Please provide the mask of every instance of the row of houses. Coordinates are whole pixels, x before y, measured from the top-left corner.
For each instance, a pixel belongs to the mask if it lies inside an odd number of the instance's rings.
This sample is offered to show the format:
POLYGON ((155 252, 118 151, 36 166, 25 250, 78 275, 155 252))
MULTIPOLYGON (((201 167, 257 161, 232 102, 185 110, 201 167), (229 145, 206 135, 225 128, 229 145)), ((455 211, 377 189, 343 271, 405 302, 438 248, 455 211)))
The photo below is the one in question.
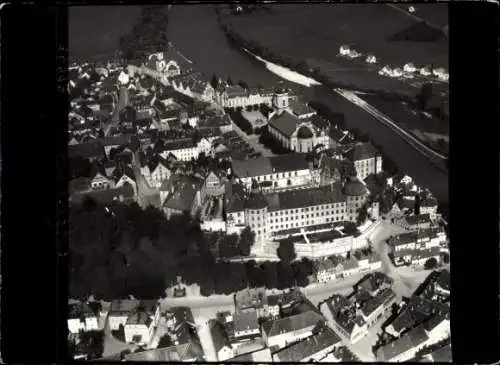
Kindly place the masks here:
POLYGON ((376 352, 377 360, 391 362, 411 361, 418 357, 432 357, 432 353, 436 352, 435 356, 440 358, 444 361, 451 361, 451 352, 449 347, 450 329, 450 309, 449 304, 450 294, 449 271, 442 270, 431 273, 421 286, 415 291, 409 300, 401 303, 398 313, 389 324, 385 327, 384 332, 390 335, 392 340, 379 348, 376 352), (424 349, 433 349, 428 352, 424 349))
POLYGON ((446 246, 447 239, 443 227, 434 227, 426 226, 426 227, 390 237, 387 241, 390 251, 390 255, 396 266, 406 265, 419 266, 424 265, 427 260, 434 257, 438 263, 440 260, 440 255, 442 248, 446 246))
POLYGON ((354 274, 377 270, 381 268, 381 260, 379 254, 375 254, 367 257, 361 257, 358 259, 354 256, 339 262, 335 262, 329 258, 322 260, 316 262, 315 272, 317 281, 320 283, 326 283, 333 280, 345 278, 354 274))
POLYGON ((299 290, 295 290, 279 295, 266 296, 265 289, 252 290, 248 289, 235 294, 235 300, 236 312, 223 314, 216 320, 211 322, 211 333, 217 355, 219 361, 238 362, 245 359, 259 358, 268 361, 294 361, 301 362, 314 360, 319 361, 338 348, 341 342, 337 335, 325 324, 326 320, 299 290))
POLYGON ((329 298, 321 307, 327 318, 331 318, 331 324, 342 336, 344 340, 350 343, 356 343, 368 334, 371 327, 390 310, 395 300, 396 296, 391 288, 392 280, 381 273, 375 273, 367 276, 355 286, 355 291, 348 297, 336 294, 329 298))

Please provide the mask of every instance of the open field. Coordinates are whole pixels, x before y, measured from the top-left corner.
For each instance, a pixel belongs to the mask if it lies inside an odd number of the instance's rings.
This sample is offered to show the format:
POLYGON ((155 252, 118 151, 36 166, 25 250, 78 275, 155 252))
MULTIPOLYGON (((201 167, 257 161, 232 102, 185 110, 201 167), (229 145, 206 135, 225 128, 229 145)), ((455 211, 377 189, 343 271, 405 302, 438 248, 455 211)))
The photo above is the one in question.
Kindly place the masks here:
MULTIPOLYGON (((392 7, 373 4, 368 5, 346 4, 289 4, 270 6, 271 12, 260 12, 228 17, 229 25, 246 40, 253 40, 278 54, 307 62, 310 68, 318 67, 323 71, 328 70, 327 75, 335 82, 349 82, 367 88, 382 88, 406 93, 416 88, 404 82, 383 77, 374 72, 363 62, 341 59, 338 55, 339 47, 344 44, 348 44, 364 54, 373 52, 379 60, 380 68, 383 63, 401 67, 409 61, 417 65, 432 64, 436 67, 448 67, 448 44, 445 36, 436 37, 436 29, 419 22, 415 19, 392 7), (423 37, 438 38, 433 41, 416 41, 423 37), (408 39, 415 39, 402 41, 390 40, 395 37, 403 38, 408 39), (361 72, 362 68, 368 71, 361 72)), ((432 7, 440 13, 446 12, 446 6, 437 6, 432 7)))

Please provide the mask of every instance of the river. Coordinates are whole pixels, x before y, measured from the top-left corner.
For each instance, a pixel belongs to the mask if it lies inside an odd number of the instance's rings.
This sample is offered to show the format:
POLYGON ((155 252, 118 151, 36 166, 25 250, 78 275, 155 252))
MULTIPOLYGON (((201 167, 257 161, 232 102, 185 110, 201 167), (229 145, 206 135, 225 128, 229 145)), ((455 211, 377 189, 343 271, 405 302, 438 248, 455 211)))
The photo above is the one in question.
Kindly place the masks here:
POLYGON ((436 167, 399 137, 396 133, 384 126, 380 122, 363 110, 340 96, 321 87, 303 87, 280 78, 271 72, 260 62, 251 58, 229 45, 224 34, 218 26, 217 19, 212 5, 173 5, 170 10, 168 34, 169 38, 180 52, 193 61, 197 69, 209 77, 215 72, 218 77, 225 78, 229 77, 235 82, 242 79, 250 85, 275 86, 278 82, 282 82, 286 85, 292 85, 299 93, 309 98, 314 98, 328 105, 336 111, 344 113, 347 126, 356 127, 369 134, 372 140, 383 147, 385 151, 405 173, 411 176, 418 185, 428 187, 439 200, 448 203, 448 177, 446 173, 436 167))

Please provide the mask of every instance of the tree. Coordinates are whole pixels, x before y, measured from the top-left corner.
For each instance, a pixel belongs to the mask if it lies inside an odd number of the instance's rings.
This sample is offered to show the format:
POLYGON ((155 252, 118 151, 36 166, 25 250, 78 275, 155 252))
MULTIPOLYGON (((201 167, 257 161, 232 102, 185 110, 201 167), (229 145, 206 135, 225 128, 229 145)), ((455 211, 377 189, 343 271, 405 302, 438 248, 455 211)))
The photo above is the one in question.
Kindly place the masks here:
POLYGON ((278 284, 277 288, 279 289, 283 289, 293 287, 295 283, 294 273, 292 267, 289 263, 280 262, 277 264, 278 270, 278 284))
POLYGON ((219 85, 219 80, 215 73, 213 73, 211 79, 210 84, 215 90, 219 85))
POLYGON ((296 256, 294 244, 293 240, 289 237, 289 238, 282 240, 279 245, 277 252, 279 257, 281 261, 287 264, 288 264, 294 260, 295 260, 296 256))
POLYGON ((246 108, 245 108, 247 112, 251 112, 253 109, 252 105, 247 105, 246 108))
POLYGON ((278 278, 277 265, 276 263, 271 261, 266 261, 268 262, 264 262, 261 266, 263 272, 263 276, 265 280, 265 285, 267 289, 273 289, 278 287, 278 278))
POLYGON ((248 89, 248 85, 245 81, 241 80, 238 83, 238 85, 245 89, 248 89))
POLYGON ((246 256, 250 255, 251 248, 253 245, 255 241, 255 232, 253 232, 248 226, 243 229, 243 230, 240 235, 239 241, 238 245, 239 245, 240 252, 242 256, 246 256))
POLYGON ((424 267, 426 270, 430 270, 436 268, 438 264, 438 263, 435 257, 431 257, 425 262, 424 267))
POLYGON ((417 103, 420 108, 425 110, 429 101, 433 94, 433 87, 431 83, 424 83, 418 95, 417 96, 417 103))
POLYGON ((233 85, 233 82, 230 76, 227 78, 227 84, 229 85, 233 85))
POLYGON ((296 285, 303 287, 307 286, 309 283, 307 268, 305 264, 301 261, 294 261, 292 264, 293 274, 294 272, 294 277, 296 285))

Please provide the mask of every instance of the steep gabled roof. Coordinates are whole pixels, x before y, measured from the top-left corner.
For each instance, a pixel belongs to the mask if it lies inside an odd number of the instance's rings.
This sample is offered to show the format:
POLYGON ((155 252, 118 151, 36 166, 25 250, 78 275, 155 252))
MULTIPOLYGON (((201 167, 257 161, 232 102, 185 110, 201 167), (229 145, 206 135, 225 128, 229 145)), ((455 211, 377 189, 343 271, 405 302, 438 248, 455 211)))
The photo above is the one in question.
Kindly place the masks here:
POLYGON ((279 319, 270 323, 266 322, 263 326, 263 330, 266 332, 268 337, 276 336, 285 333, 296 331, 310 327, 316 325, 320 323, 325 322, 325 318, 319 314, 311 310, 304 313, 299 314, 279 319))

